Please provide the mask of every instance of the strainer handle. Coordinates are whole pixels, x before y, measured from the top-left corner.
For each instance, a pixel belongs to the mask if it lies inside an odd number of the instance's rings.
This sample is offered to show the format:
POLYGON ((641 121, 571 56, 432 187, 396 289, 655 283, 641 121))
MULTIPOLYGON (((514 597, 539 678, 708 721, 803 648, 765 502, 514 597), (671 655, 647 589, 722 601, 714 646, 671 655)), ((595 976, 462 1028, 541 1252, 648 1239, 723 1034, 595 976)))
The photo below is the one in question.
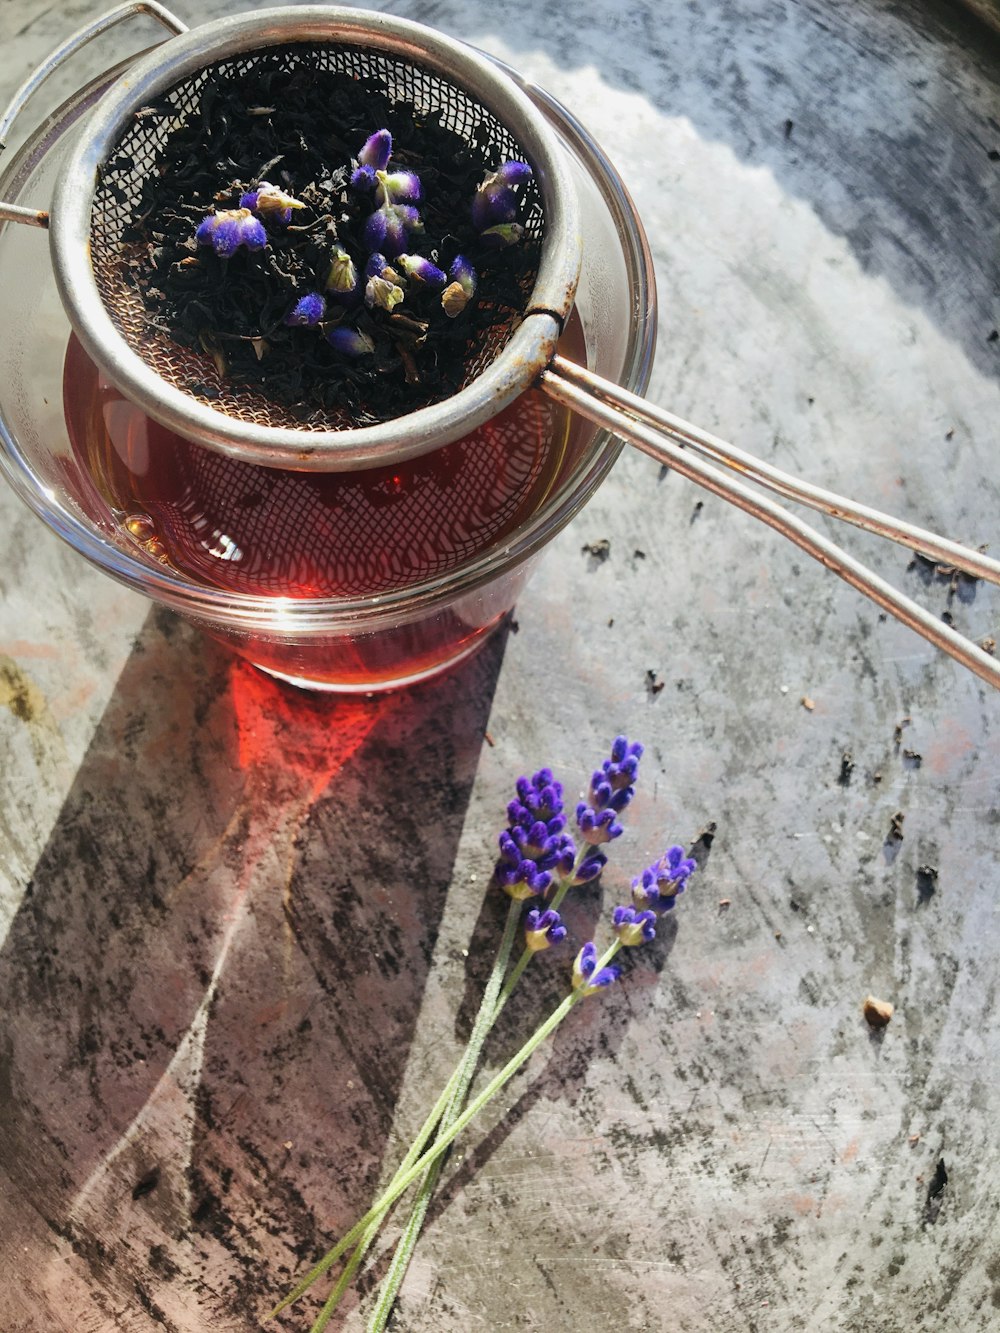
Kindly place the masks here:
POLYGON ((650 456, 776 530, 882 608, 984 680, 1000 690, 1000 662, 898 590, 801 519, 692 453, 700 454, 779 494, 891 539, 974 576, 1000 585, 1000 561, 788 475, 557 355, 538 382, 549 396, 632 444, 650 456))
MULTIPOLYGON (((6 138, 14 122, 26 103, 54 71, 86 44, 123 21, 141 14, 154 18, 176 35, 188 31, 188 26, 155 0, 129 0, 80 28, 56 48, 33 72, 16 91, 0 121, 0 153, 6 146, 6 138)), ((10 205, 0 204, 0 218, 42 225, 37 219, 44 216, 10 205)))

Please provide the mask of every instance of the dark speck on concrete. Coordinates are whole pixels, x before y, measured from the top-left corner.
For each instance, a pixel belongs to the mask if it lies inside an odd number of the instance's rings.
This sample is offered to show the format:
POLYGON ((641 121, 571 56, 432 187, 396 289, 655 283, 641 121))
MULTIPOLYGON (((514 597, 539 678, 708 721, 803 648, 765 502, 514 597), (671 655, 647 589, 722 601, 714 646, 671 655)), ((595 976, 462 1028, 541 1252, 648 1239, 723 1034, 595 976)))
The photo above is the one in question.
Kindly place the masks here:
POLYGON ((919 903, 926 905, 936 893, 939 873, 937 866, 926 863, 918 867, 916 874, 916 884, 919 903))
POLYGON ((928 1186, 924 1211, 924 1224, 933 1224, 937 1221, 943 1202, 943 1195, 949 1180, 949 1175, 943 1158, 938 1160, 933 1176, 928 1186))

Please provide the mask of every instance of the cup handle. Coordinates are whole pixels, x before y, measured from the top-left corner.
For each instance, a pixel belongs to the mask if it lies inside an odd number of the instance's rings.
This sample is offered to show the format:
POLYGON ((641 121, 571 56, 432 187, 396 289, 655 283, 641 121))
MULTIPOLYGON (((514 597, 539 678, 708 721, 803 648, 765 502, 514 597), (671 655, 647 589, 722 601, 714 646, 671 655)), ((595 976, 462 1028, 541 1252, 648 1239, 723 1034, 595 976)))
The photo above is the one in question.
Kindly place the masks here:
MULTIPOLYGON (((176 35, 188 31, 188 26, 155 0, 129 0, 82 27, 63 42, 39 65, 15 93, 0 121, 0 153, 4 150, 8 133, 26 103, 53 71, 85 45, 111 28, 132 17, 141 14, 154 18, 176 35)), ((0 202, 0 221, 12 221, 43 227, 49 225, 47 213, 0 202)))

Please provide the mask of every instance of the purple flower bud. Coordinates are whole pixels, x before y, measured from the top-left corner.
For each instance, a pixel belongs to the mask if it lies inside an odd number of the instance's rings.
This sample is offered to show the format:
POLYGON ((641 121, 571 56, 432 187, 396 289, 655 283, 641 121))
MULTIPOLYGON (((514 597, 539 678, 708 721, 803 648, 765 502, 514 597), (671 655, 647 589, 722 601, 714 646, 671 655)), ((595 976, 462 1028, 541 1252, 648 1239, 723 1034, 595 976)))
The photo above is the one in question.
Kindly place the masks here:
POLYGON ((615 821, 615 812, 609 808, 596 812, 583 802, 577 806, 576 821, 584 840, 592 845, 598 845, 608 842, 621 835, 623 827, 615 821))
POLYGON ((242 208, 234 210, 223 210, 205 218, 196 229, 195 238, 199 245, 210 245, 220 258, 229 258, 241 246, 253 251, 261 250, 267 246, 267 236, 263 226, 248 209, 242 208))
POLYGON ((388 129, 381 129, 369 137, 358 154, 358 161, 361 166, 370 168, 374 171, 384 171, 388 164, 392 149, 392 137, 388 129))
POLYGON ((521 901, 544 894, 551 884, 551 875, 546 871, 539 871, 532 860, 523 860, 516 869, 512 867, 498 867, 496 877, 503 890, 513 899, 521 901))
POLYGON ((572 983, 573 989, 582 991, 585 996, 590 995, 613 984, 621 973, 618 967, 607 967, 595 972, 598 957, 596 947, 591 941, 582 947, 574 963, 572 983))
POLYGON ((358 357, 374 353, 374 343, 368 336, 358 331, 339 324, 326 333, 327 340, 335 350, 349 357, 358 357))
POLYGON ((493 176, 493 180, 503 185, 514 186, 524 183, 533 176, 532 170, 529 165, 521 161, 509 160, 499 166, 493 176))
MULTIPOLYGON (((630 744, 625 736, 618 736, 612 744, 611 758, 602 764, 602 780, 607 781, 616 792, 629 787, 636 781, 639 761, 643 753, 643 746, 637 742, 630 744)), ((599 775, 595 774, 594 781, 598 781, 599 775)))
POLYGON ((573 884, 577 886, 588 882, 600 875, 607 862, 606 856, 600 852, 596 852, 587 856, 574 875, 573 884))
POLYGON ((668 849, 661 858, 632 882, 632 896, 634 904, 641 909, 650 909, 659 915, 670 910, 675 906, 677 896, 684 891, 689 877, 697 868, 697 863, 692 859, 686 857, 683 848, 675 845, 668 849))
POLYGON ((496 224, 506 224, 513 223, 517 216, 517 199, 511 187, 497 184, 488 184, 479 188, 473 199, 471 209, 472 223, 480 232, 496 224))
MULTIPOLYGON (((458 255, 451 264, 448 275, 452 281, 458 283, 466 294, 467 298, 471 300, 475 295, 478 284, 478 276, 474 267, 464 256, 458 255)), ((551 774, 548 779, 551 783, 551 774)))
POLYGON ((483 231, 480 238, 485 247, 492 249, 503 249, 519 242, 524 234, 524 227, 517 223, 513 222, 492 226, 483 231))
POLYGON ((421 184, 418 176, 413 172, 405 170, 391 173, 380 171, 376 173, 377 186, 376 199, 379 204, 415 204, 421 199, 421 184))
POLYGON ((364 243, 370 251, 383 253, 387 258, 393 258, 405 251, 409 232, 424 230, 417 209, 404 205, 385 205, 367 218, 364 230, 364 243))
POLYGON ((551 909, 543 911, 532 909, 525 916, 525 937, 526 947, 533 952, 543 951, 556 944, 566 937, 567 931, 561 920, 559 913, 551 909))
POLYGON ((376 173, 374 167, 361 165, 352 174, 350 183, 352 188, 360 193, 370 193, 376 185, 376 173))
POLYGON ((619 906, 614 909, 613 918, 613 927, 623 946, 634 947, 654 939, 656 932, 656 914, 649 910, 639 912, 632 906, 619 906))
POLYGON ((291 326, 305 326, 312 327, 319 323, 324 317, 326 312, 326 302, 322 295, 311 293, 300 298, 293 309, 284 319, 285 324, 291 326))
POLYGON ((446 275, 429 260, 420 256, 401 254, 398 258, 398 265, 407 277, 433 289, 443 288, 447 280, 446 275))

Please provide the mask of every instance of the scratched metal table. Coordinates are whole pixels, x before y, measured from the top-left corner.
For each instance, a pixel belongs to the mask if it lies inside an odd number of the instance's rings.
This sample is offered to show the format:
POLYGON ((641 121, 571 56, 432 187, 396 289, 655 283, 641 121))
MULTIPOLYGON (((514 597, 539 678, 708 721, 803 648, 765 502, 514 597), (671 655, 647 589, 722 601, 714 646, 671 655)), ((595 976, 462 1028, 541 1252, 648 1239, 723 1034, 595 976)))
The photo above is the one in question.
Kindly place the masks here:
MULTIPOLYGON (((455 1152, 398 1305, 395 1329, 448 1332, 619 1326, 635 1330, 986 1330, 1000 1328, 997 963, 1000 719, 996 695, 771 534, 637 455, 623 457, 597 499, 551 548, 506 633, 460 670, 408 693, 357 701, 306 696, 271 681, 83 565, 3 490, 0 643, 4 796, 0 819, 0 1329, 148 1333, 253 1330, 273 1297, 361 1211, 393 1166, 460 1047, 503 909, 486 885, 510 787, 517 773, 551 763, 574 795, 616 731, 647 743, 639 793, 601 889, 580 894, 570 919, 580 937, 669 841, 698 842, 702 868, 667 933, 605 1001, 580 1008, 455 1152), (896 1005, 881 1037, 866 1027, 860 1005, 869 992, 896 1005)), ((592 0, 531 6, 401 0, 391 8, 484 46, 547 87, 594 130, 633 192, 654 248, 663 311, 652 398, 784 466, 974 544, 997 541, 1000 396, 1000 42, 985 22, 995 7, 865 0, 635 3, 623 13, 592 0)), ((914 563, 906 552, 855 534, 850 547, 975 640, 998 636, 998 592, 914 563)), ((4 94, 96 5, 4 0, 4 94)), ((562 991, 567 962, 551 959, 512 1007, 487 1049, 494 1068, 562 991)), ((122 36, 64 78, 57 95, 127 50, 122 36)), ((176 3, 190 22, 240 5, 176 3)), ((354 1295, 338 1328, 362 1329, 366 1302, 354 1295)))

